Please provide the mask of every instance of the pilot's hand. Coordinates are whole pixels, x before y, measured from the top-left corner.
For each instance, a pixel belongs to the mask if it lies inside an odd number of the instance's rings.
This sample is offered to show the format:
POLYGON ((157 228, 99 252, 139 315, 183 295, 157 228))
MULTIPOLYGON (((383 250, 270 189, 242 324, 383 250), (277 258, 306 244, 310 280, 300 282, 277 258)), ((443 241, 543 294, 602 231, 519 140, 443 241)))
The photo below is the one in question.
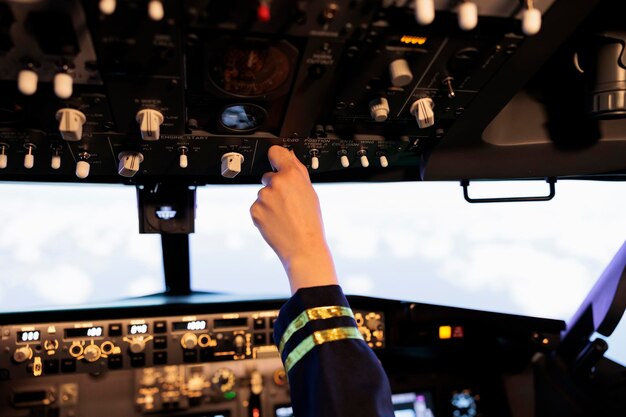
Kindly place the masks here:
POLYGON ((280 146, 272 146, 268 153, 269 161, 276 172, 266 173, 261 180, 264 186, 259 192, 257 199, 250 210, 253 221, 265 240, 277 254, 285 269, 289 278, 292 294, 300 288, 316 286, 337 284, 337 278, 332 258, 325 239, 322 218, 318 198, 312 186, 307 170, 292 152, 280 146))

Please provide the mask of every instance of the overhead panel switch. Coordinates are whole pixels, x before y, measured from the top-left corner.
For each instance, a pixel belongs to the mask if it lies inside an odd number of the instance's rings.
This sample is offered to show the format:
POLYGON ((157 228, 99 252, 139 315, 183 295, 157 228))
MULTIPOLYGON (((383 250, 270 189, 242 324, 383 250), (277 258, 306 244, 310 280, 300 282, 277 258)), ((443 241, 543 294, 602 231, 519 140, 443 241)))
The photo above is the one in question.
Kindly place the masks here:
POLYGON ((143 140, 150 141, 155 141, 159 139, 160 135, 160 125, 164 122, 164 117, 162 113, 156 110, 152 109, 143 109, 138 112, 136 116, 136 120, 140 125, 140 129, 141 135, 143 140))
POLYGON ((237 176, 241 171, 244 160, 244 156, 242 154, 234 152, 230 152, 223 155, 221 159, 221 175, 226 178, 233 178, 237 176))

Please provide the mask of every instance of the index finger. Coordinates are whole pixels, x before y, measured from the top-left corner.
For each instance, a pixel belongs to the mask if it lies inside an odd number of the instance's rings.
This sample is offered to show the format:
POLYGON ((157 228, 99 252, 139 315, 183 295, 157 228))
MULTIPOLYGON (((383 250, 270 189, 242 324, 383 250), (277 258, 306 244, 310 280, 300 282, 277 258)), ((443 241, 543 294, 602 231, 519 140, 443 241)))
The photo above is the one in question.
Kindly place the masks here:
POLYGON ((268 158, 271 165, 276 171, 279 171, 294 163, 293 159, 289 150, 283 147, 278 145, 274 145, 269 149, 268 154, 268 158))

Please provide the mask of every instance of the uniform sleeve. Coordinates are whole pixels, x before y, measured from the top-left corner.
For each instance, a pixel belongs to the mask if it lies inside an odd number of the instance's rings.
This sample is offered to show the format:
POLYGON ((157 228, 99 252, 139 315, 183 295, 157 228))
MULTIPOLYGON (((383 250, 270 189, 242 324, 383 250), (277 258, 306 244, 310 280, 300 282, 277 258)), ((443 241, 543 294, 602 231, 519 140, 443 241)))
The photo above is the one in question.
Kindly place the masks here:
POLYGON ((274 338, 279 350, 288 375, 291 391, 292 405, 295 417, 394 417, 391 395, 388 379, 378 359, 360 335, 350 307, 340 287, 335 285, 300 289, 283 307, 274 326, 274 338))

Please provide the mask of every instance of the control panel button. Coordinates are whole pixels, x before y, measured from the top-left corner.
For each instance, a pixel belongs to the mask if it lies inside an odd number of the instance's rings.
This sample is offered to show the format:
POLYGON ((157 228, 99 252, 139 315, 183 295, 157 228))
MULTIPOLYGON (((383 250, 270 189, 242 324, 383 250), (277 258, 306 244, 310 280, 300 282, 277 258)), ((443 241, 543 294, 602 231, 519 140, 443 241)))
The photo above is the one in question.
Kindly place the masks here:
POLYGON ((109 326, 108 335, 111 337, 121 336, 122 334, 122 325, 118 323, 114 323, 116 324, 110 324, 109 326))
POLYGON ((19 71, 17 78, 18 86, 18 90, 23 94, 28 96, 33 95, 37 91, 38 79, 38 75, 33 69, 27 68, 19 71))
POLYGON ((55 170, 56 170, 60 169, 61 165, 61 156, 57 154, 56 154, 51 157, 51 168, 55 170))
POLYGON ((63 359, 61 362, 61 372, 64 373, 71 373, 76 372, 76 360, 71 358, 69 359, 63 359))
POLYGON ((154 352, 153 357, 153 364, 156 365, 162 365, 167 364, 167 352, 154 352))
POLYGON ((77 162, 76 169, 75 173, 78 178, 83 179, 87 178, 89 176, 90 170, 90 164, 87 160, 87 158, 83 159, 82 159, 77 162))
POLYGON ((167 337, 165 336, 156 336, 153 341, 153 348, 156 349, 166 349, 167 347, 167 337))
POLYGON ((413 75, 410 69, 408 62, 404 59, 398 59, 391 62, 389 66, 390 77, 391 79, 391 84, 396 87, 404 87, 410 84, 413 79, 413 75))
POLYGON ((357 153, 357 154, 359 157, 361 165, 365 168, 369 167, 369 160, 367 156, 367 152, 364 150, 362 150, 357 153))
POLYGON ((157 321, 155 322, 154 323, 154 333, 165 333, 167 330, 166 322, 164 321, 157 321))
POLYGON ((163 19, 164 15, 164 9, 163 4, 161 0, 150 0, 148 4, 148 14, 151 20, 155 21, 159 21, 163 19))
POLYGON ((160 137, 160 125, 164 122, 164 117, 162 113, 153 109, 143 109, 138 112, 135 119, 140 126, 140 132, 143 140, 148 141, 157 141, 160 137))
POLYGON ((230 152, 223 155, 221 159, 221 175, 226 178, 234 178, 241 172, 242 168, 242 164, 244 161, 244 157, 242 154, 235 152, 230 152))
POLYGON ((434 0, 415 0, 415 17, 417 22, 421 25, 427 25, 431 24, 434 20, 435 16, 435 7, 434 0))
POLYGON ((53 85, 54 91, 57 97, 63 99, 67 99, 71 97, 73 93, 73 79, 71 75, 65 72, 60 72, 54 75, 53 81, 53 85))
POLYGON ((267 322, 266 318, 256 318, 258 319, 254 319, 253 324, 254 329, 265 329, 267 326, 267 322))
POLYGON ((419 127, 423 129, 434 125, 434 101, 430 98, 421 98, 413 103, 410 109, 410 113, 415 117, 419 127))
POLYGON ((523 33, 529 36, 535 35, 540 31, 542 24, 542 16, 540 10, 529 6, 523 11, 522 16, 522 29, 523 33))
POLYGON ((478 11, 476 3, 468 0, 463 0, 460 4, 458 8, 458 21, 459 27, 463 30, 467 31, 472 30, 477 26, 478 20, 478 11))
POLYGON ((346 154, 340 156, 340 162, 343 168, 347 168, 350 166, 350 162, 346 154))
POLYGON ((59 122, 59 131, 63 139, 67 141, 81 141, 83 130, 83 126, 86 122, 86 118, 85 114, 75 109, 69 108, 64 108, 57 111, 56 118, 59 122))

